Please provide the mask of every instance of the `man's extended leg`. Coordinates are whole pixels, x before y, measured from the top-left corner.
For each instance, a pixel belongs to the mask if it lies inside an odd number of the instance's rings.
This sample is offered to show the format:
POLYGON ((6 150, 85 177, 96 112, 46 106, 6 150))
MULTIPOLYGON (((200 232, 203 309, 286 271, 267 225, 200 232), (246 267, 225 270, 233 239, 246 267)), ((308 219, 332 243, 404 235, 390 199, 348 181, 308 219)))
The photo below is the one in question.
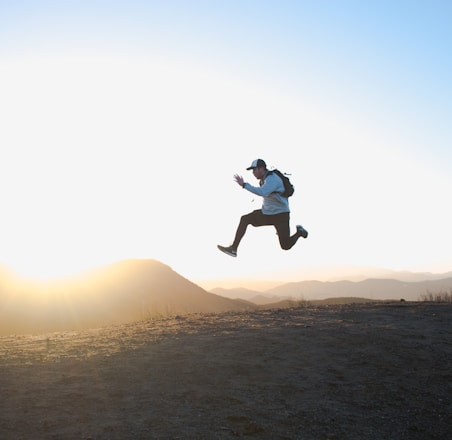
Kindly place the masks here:
POLYGON ((273 224, 268 218, 269 217, 264 215, 261 210, 256 210, 252 212, 241 217, 239 224, 237 228, 235 237, 233 242, 231 246, 225 247, 226 246, 217 245, 218 249, 230 256, 235 257, 237 256, 237 251, 239 244, 246 232, 248 225, 258 226, 269 225, 273 224))
POLYGON ((235 237, 233 243, 231 246, 236 252, 242 239, 246 232, 248 225, 256 226, 260 226, 269 225, 268 218, 262 212, 262 210, 256 210, 252 212, 241 217, 239 224, 237 228, 235 237))
POLYGON ((306 230, 300 225, 298 225, 296 233, 291 236, 290 233, 290 225, 289 227, 290 213, 283 213, 273 216, 275 220, 274 225, 276 229, 278 236, 281 248, 285 250, 289 250, 293 247, 300 237, 306 238, 308 234, 306 230))

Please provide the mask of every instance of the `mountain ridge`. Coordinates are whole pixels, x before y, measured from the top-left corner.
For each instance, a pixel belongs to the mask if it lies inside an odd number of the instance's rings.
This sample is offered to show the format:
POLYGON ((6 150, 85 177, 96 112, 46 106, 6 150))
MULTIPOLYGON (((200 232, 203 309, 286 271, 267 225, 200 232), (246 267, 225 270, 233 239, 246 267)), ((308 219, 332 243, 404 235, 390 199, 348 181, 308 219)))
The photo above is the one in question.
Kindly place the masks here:
POLYGON ((98 327, 137 321, 149 318, 197 313, 212 313, 247 310, 254 306, 208 292, 182 276, 166 265, 156 260, 126 260, 88 272, 81 277, 51 282, 34 282, 17 278, 0 279, 0 335, 19 333, 38 333, 98 327))
MULTIPOLYGON (((396 300, 419 301, 421 296, 429 293, 452 292, 452 272, 446 272, 444 279, 439 274, 428 280, 407 282, 393 279, 370 278, 362 281, 318 281, 314 280, 284 283, 265 290, 216 288, 208 291, 174 271, 170 266, 153 259, 132 259, 121 261, 86 272, 78 277, 72 277, 51 281, 39 281, 22 278, 0 265, 0 335, 12 334, 37 333, 100 327, 137 321, 150 318, 199 313, 218 313, 230 311, 241 311, 280 304, 290 304, 293 299, 307 301, 341 298, 364 298, 372 300, 396 300)), ((411 275, 411 280, 421 275, 411 275)))
MULTIPOLYGON (((410 301, 419 301, 422 295, 429 293, 436 293, 452 291, 452 276, 450 277, 420 281, 402 281, 394 279, 389 279, 371 278, 360 281, 351 281, 347 280, 335 281, 319 281, 315 280, 285 283, 279 286, 262 291, 255 291, 255 297, 266 296, 270 298, 285 298, 290 297, 295 299, 312 300, 345 297, 361 297, 378 300, 397 300, 404 299, 410 301)), ((230 289, 220 289, 214 288, 211 292, 224 295, 230 298, 241 298, 242 293, 242 289, 238 288, 230 289)), ((250 290, 245 290, 248 301, 253 301, 254 297, 250 296, 250 290)))

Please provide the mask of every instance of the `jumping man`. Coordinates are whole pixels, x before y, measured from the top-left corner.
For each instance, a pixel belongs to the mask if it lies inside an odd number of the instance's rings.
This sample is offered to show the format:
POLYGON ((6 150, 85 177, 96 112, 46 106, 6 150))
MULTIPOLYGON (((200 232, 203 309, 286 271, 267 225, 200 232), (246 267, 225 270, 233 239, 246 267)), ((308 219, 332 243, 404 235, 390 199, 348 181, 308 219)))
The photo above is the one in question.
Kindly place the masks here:
POLYGON ((247 170, 252 170, 255 178, 259 180, 259 187, 255 187, 244 181, 243 177, 239 175, 234 175, 235 182, 248 191, 259 196, 263 197, 262 209, 256 210, 241 217, 233 243, 228 247, 217 245, 218 249, 230 256, 236 257, 238 248, 241 240, 245 234, 248 224, 255 227, 273 225, 277 232, 281 248, 285 250, 289 250, 293 247, 300 237, 307 238, 308 232, 300 225, 296 225, 296 234, 290 235, 290 227, 289 225, 290 213, 288 198, 283 196, 284 186, 282 179, 275 173, 268 170, 265 161, 261 159, 255 159, 247 170))

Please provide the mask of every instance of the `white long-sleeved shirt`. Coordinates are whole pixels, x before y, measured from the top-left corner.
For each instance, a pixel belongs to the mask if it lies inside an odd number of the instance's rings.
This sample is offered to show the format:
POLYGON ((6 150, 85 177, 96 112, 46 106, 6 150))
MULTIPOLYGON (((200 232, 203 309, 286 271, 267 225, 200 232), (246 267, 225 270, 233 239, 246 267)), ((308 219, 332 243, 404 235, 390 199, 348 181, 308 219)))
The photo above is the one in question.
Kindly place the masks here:
POLYGON ((244 188, 250 192, 259 196, 263 197, 262 210, 263 214, 270 215, 282 213, 286 212, 290 212, 288 199, 281 194, 284 190, 284 185, 280 177, 273 173, 264 175, 266 176, 260 181, 260 187, 255 187, 248 183, 245 183, 244 188))

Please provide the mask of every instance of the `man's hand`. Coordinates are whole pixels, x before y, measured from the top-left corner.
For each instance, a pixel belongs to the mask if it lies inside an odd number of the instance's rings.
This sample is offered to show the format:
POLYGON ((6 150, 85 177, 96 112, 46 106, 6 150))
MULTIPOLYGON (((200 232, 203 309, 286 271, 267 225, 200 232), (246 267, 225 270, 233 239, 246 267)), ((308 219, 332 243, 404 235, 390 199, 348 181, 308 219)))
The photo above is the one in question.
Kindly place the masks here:
POLYGON ((239 185, 242 187, 244 186, 244 181, 243 177, 236 174, 234 176, 234 181, 239 185))

